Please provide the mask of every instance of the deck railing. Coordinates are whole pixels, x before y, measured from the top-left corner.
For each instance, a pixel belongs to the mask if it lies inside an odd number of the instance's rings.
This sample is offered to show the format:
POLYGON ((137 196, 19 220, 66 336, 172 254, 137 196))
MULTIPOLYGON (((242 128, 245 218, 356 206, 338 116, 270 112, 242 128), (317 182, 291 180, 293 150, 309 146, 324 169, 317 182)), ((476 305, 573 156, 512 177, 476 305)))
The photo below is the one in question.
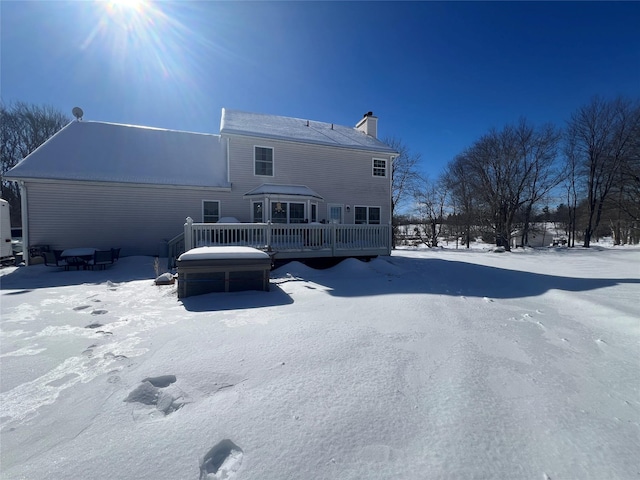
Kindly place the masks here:
POLYGON ((390 254, 391 248, 390 225, 306 224, 240 223, 221 224, 217 223, 195 223, 188 217, 184 227, 184 243, 176 237, 170 246, 170 255, 180 256, 179 250, 185 251, 202 246, 248 246, 271 252, 278 258, 372 256, 390 254))

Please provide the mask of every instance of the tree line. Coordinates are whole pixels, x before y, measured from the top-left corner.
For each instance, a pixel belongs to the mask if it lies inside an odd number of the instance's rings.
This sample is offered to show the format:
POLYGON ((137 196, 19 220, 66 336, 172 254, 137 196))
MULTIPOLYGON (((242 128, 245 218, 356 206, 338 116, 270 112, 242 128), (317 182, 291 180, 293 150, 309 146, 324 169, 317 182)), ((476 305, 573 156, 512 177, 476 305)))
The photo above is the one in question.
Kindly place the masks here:
POLYGON ((615 244, 640 242, 640 100, 621 97, 610 99, 595 96, 590 102, 574 111, 563 130, 551 124, 535 126, 525 118, 498 129, 491 129, 453 158, 436 180, 421 177, 418 171, 420 155, 410 153, 407 148, 398 149, 398 140, 393 142, 400 154, 393 171, 394 232, 398 235, 400 224, 408 219, 399 214, 398 205, 411 203, 409 215, 419 226, 418 236, 428 246, 438 246, 438 239, 446 228, 448 234, 460 238, 466 246, 479 234, 508 251, 516 230, 518 245, 527 245, 533 223, 538 222, 545 211, 547 218, 564 216, 560 223, 565 229, 569 246, 582 242, 583 247, 589 247, 594 237, 602 235, 603 226, 612 235, 615 244), (548 207, 549 201, 560 199, 554 212, 548 207))
POLYGON ((16 182, 4 181, 4 173, 11 168, 41 145, 70 121, 68 117, 52 107, 35 105, 22 102, 18 102, 8 106, 0 103, 0 173, 3 177, 0 187, 1 197, 9 202, 11 215, 11 224, 15 226, 21 225, 21 204, 19 187, 16 182))

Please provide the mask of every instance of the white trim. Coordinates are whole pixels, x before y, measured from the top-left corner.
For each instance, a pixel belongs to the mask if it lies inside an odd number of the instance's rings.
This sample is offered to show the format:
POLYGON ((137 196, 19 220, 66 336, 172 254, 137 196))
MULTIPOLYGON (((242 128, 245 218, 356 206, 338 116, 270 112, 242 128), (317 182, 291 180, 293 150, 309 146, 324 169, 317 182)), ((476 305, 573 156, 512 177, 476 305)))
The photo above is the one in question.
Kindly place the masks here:
POLYGON ((226 158, 227 166, 226 164, 227 174, 227 183, 231 185, 230 172, 230 139, 228 136, 226 139, 226 158))
POLYGON ((254 177, 271 178, 275 178, 275 151, 274 147, 270 146, 258 145, 253 145, 253 173, 254 177), (272 175, 264 175, 256 174, 256 148, 260 148, 269 149, 272 151, 272 159, 271 163, 272 167, 272 175))
POLYGON ((221 218, 222 218, 221 207, 221 202, 220 200, 210 199, 202 199, 201 204, 201 215, 202 223, 216 223, 221 218), (216 222, 206 222, 205 220, 204 205, 205 202, 213 202, 218 203, 218 220, 216 220, 216 222))
POLYGON ((2 177, 6 180, 50 184, 53 182, 60 184, 73 185, 93 185, 108 186, 125 187, 166 189, 168 187, 175 189, 184 189, 205 190, 209 192, 231 192, 231 186, 227 187, 214 186, 186 185, 160 184, 153 184, 126 182, 96 181, 62 179, 21 177, 13 179, 2 177))
POLYGON ((23 180, 18 182, 21 198, 22 239, 23 249, 23 260, 26 266, 30 265, 29 226, 28 207, 27 188, 23 180))

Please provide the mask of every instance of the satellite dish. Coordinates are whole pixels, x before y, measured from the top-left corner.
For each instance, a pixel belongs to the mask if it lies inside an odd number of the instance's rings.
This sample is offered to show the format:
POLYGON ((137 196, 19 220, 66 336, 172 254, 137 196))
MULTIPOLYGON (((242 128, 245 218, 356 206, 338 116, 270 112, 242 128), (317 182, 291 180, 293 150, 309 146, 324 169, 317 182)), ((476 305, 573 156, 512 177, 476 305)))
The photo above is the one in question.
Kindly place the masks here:
POLYGON ((76 118, 79 122, 82 119, 83 115, 83 110, 79 107, 75 107, 72 109, 72 113, 76 118))

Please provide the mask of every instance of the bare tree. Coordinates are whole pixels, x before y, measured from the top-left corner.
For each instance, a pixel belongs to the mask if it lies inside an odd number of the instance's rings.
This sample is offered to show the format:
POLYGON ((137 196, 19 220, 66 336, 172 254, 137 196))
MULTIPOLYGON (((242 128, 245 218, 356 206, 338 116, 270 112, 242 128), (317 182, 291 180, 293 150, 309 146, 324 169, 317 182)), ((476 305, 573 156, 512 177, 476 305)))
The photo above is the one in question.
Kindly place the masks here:
POLYGON ((528 235, 530 231, 532 213, 535 205, 539 204, 552 190, 560 184, 563 178, 563 172, 557 167, 558 148, 561 137, 560 131, 552 125, 548 124, 536 129, 521 120, 516 129, 516 136, 520 144, 522 168, 524 168, 526 174, 523 195, 523 225, 520 246, 528 245, 528 235))
POLYGON ((579 173, 583 179, 587 201, 588 213, 584 235, 584 247, 589 247, 594 233, 600 224, 605 203, 616 186, 620 185, 622 168, 637 150, 635 142, 640 121, 640 108, 636 102, 620 97, 610 101, 596 97, 588 104, 578 109, 572 116, 568 124, 567 135, 567 144, 568 156, 574 159, 580 169, 579 173))
POLYGON ((579 197, 578 188, 578 181, 577 160, 571 149, 566 158, 566 163, 564 175, 564 185, 567 197, 566 219, 568 242, 568 247, 574 247, 575 243, 577 228, 576 222, 579 197))
POLYGON ((464 185, 464 191, 455 188, 451 189, 455 197, 460 199, 466 196, 473 199, 475 208, 476 224, 488 224, 494 232, 497 246, 510 250, 510 241, 516 214, 524 209, 528 214, 528 223, 534 207, 559 180, 559 175, 554 166, 559 135, 555 128, 546 126, 536 129, 523 119, 515 125, 508 125, 499 131, 494 129, 482 137, 458 156, 448 167, 448 182, 452 185, 464 185))
MULTIPOLYGON (((0 174, 2 175, 41 145, 69 122, 69 118, 60 112, 49 106, 41 106, 33 105, 22 102, 18 102, 8 107, 0 103, 0 174)), ((1 185, 1 196, 10 203, 11 208, 12 224, 18 225, 22 222, 20 214, 21 208, 19 188, 16 183, 2 180, 1 185)))
POLYGON ((442 230, 446 202, 448 195, 446 184, 442 179, 436 182, 424 178, 416 191, 415 196, 417 215, 420 220, 421 228, 419 226, 416 233, 424 244, 430 247, 437 247, 442 230))
POLYGON ((471 236, 472 230, 477 217, 478 208, 471 189, 473 183, 469 177, 470 174, 465 166, 467 159, 463 153, 456 157, 447 167, 443 175, 443 182, 449 194, 450 203, 452 211, 450 218, 459 228, 463 236, 466 248, 470 248, 471 236))
POLYGON ((393 238, 393 246, 395 249, 397 230, 398 226, 396 220, 399 211, 413 195, 416 185, 420 178, 420 174, 418 169, 421 159, 420 153, 414 153, 398 138, 392 137, 384 140, 385 143, 399 153, 392 165, 392 188, 391 209, 394 233, 393 238))
POLYGON ((612 225, 612 231, 615 244, 630 243, 636 244, 640 242, 640 120, 634 129, 628 154, 623 159, 621 164, 618 183, 614 188, 615 208, 614 217, 611 221, 612 225))

